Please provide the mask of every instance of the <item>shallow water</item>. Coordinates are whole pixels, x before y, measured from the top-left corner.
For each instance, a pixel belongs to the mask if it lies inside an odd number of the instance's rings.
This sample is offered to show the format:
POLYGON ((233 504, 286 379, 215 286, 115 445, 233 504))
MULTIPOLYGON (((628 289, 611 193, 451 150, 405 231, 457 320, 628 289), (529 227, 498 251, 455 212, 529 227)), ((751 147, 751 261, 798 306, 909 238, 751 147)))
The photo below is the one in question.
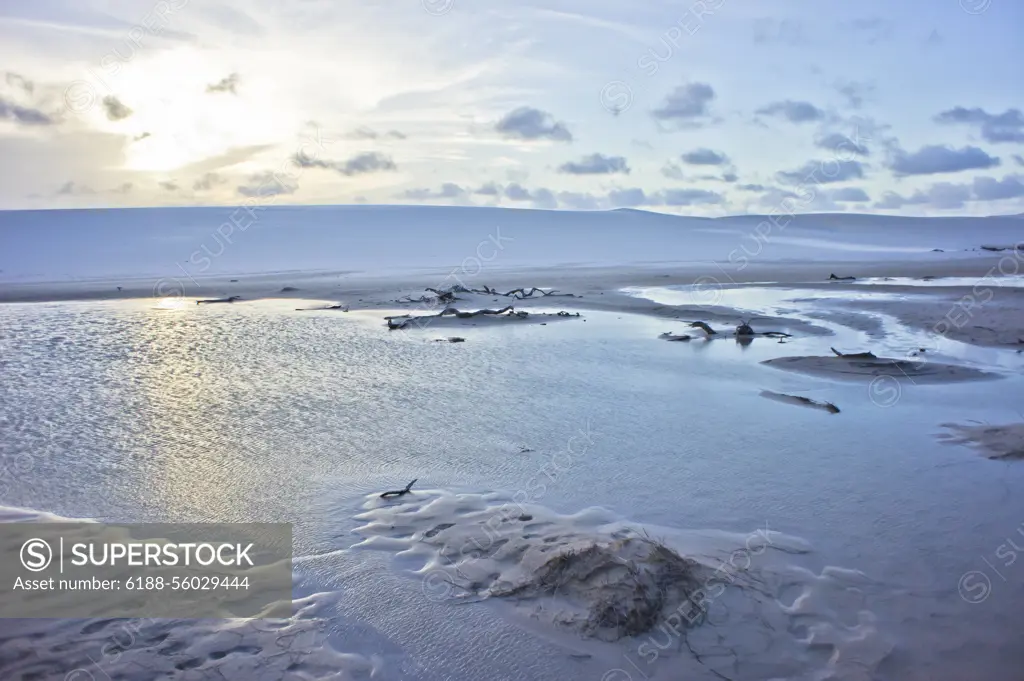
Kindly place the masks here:
MULTIPOLYGON (((1024 560, 1006 565, 1004 545, 1024 524, 1024 503, 1014 491, 1024 482, 1024 467, 985 460, 966 448, 936 442, 943 421, 1019 422, 1024 384, 1002 361, 971 360, 1007 374, 1002 380, 934 386, 903 384, 883 400, 862 385, 799 376, 757 364, 766 358, 817 353, 822 346, 863 337, 831 321, 820 322, 841 336, 798 338, 783 344, 760 338, 745 348, 727 340, 698 344, 667 343, 656 338, 677 323, 601 312, 554 324, 465 328, 463 344, 432 343, 451 329, 387 331, 379 313, 295 312, 296 300, 158 309, 152 301, 2 306, 0 313, 0 455, 6 463, 0 483, 0 503, 107 520, 293 521, 305 592, 338 592, 339 626, 351 645, 382 655, 393 678, 601 678, 607 660, 567 658, 564 648, 489 607, 426 602, 417 582, 401 571, 386 552, 352 552, 366 495, 419 478, 418 487, 468 493, 529 491, 530 502, 566 515, 599 505, 608 516, 666 528, 749 533, 763 527, 806 540, 814 550, 798 562, 816 575, 830 565, 863 572, 870 586, 818 593, 832 626, 853 627, 865 611, 877 619, 869 647, 892 646, 872 678, 1017 679, 1023 658, 1018 633, 1024 623, 1024 560), (805 395, 841 406, 836 416, 763 399, 762 389, 805 395), (592 440, 555 478, 538 476, 583 428, 592 440), (980 593, 960 580, 973 570, 990 579, 980 603, 967 602, 980 593)), ((812 631, 796 623, 784 636, 800 639, 812 631)))

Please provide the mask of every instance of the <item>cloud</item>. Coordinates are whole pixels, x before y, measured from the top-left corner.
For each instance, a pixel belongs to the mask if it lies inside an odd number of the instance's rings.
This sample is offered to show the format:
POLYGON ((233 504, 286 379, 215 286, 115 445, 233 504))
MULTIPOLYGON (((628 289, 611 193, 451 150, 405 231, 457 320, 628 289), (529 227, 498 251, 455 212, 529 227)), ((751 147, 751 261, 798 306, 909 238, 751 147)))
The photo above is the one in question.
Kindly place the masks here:
POLYGON ((862 107, 866 97, 874 91, 874 85, 868 83, 853 81, 842 81, 836 85, 836 89, 845 99, 848 106, 854 109, 859 109, 862 107))
POLYGON ((1022 176, 1016 175, 1009 175, 1000 180, 990 177, 976 177, 973 181, 973 191, 975 199, 985 201, 1010 199, 1024 197, 1024 183, 1022 183, 1022 176))
POLYGON ((270 197, 280 195, 293 194, 298 188, 298 184, 292 179, 286 176, 281 176, 269 171, 251 175, 246 184, 237 187, 237 193, 245 197, 254 198, 270 197))
POLYGON ((766 186, 759 184, 739 184, 736 188, 743 191, 754 192, 760 192, 765 191, 768 189, 766 186))
POLYGON ((898 148, 893 154, 889 161, 888 167, 898 176, 950 173, 973 169, 986 169, 1000 165, 1000 160, 989 155, 980 148, 969 146, 958 149, 940 145, 928 145, 911 154, 898 148))
POLYGON ((106 113, 107 118, 112 121, 117 121, 125 119, 132 115, 133 111, 119 100, 116 96, 110 95, 103 98, 102 103, 104 109, 106 113))
POLYGON ((803 25, 799 21, 785 20, 778 20, 770 18, 759 18, 754 21, 754 30, 753 39, 755 44, 769 44, 776 43, 791 46, 805 45, 808 41, 804 33, 803 25))
POLYGON ((513 183, 504 189, 504 196, 509 199, 515 201, 526 201, 531 200, 531 192, 518 183, 513 183))
POLYGON ((567 192, 558 192, 557 197, 560 205, 563 204, 575 210, 595 210, 601 208, 601 201, 599 198, 587 193, 567 192))
POLYGON ((351 158, 346 161, 340 166, 336 166, 336 170, 344 175, 351 176, 376 172, 393 171, 397 169, 396 165, 390 157, 379 153, 374 152, 361 154, 351 158))
POLYGON ((221 93, 228 92, 237 95, 237 87, 240 81, 240 77, 238 73, 232 73, 215 84, 211 84, 206 87, 206 93, 221 93))
POLYGON ((658 205, 677 206, 686 206, 702 204, 717 204, 722 202, 723 197, 716 192, 706 190, 692 189, 667 189, 659 192, 654 195, 658 205))
POLYGON ((938 209, 950 210, 962 208, 967 200, 971 200, 971 190, 965 185, 942 182, 931 185, 927 191, 916 190, 909 198, 894 192, 886 192, 881 200, 873 204, 875 209, 888 210, 897 210, 909 205, 926 205, 938 209))
POLYGON ((144 132, 134 137, 133 136, 133 141, 140 141, 147 138, 153 136, 148 132, 144 132))
POLYGON ((723 197, 715 192, 698 189, 667 189, 649 194, 640 188, 615 189, 609 193, 608 199, 614 207, 665 206, 685 206, 723 203, 723 197))
POLYGON ((1023 156, 1016 154, 1012 156, 1014 157, 1013 158, 1019 166, 1024 166, 1024 156, 1023 156))
POLYGON ((55 191, 55 195, 90 195, 96 193, 93 189, 87 186, 78 184, 72 181, 68 181, 55 191))
POLYGON ((699 148, 681 155, 682 162, 693 165, 723 165, 729 162, 728 158, 724 153, 718 152, 705 148, 699 148))
POLYGON ((398 139, 407 139, 406 135, 396 130, 391 130, 381 133, 367 127, 361 127, 352 131, 345 136, 349 139, 356 140, 398 139))
POLYGON ((854 187, 846 187, 837 189, 829 193, 829 197, 832 201, 839 202, 867 202, 871 199, 863 189, 854 187))
POLYGON ((871 153, 867 146, 856 141, 841 133, 831 133, 815 139, 815 146, 840 154, 850 154, 862 156, 867 156, 871 153))
POLYGON ((682 168, 678 165, 670 162, 661 168, 661 174, 667 178, 677 180, 684 180, 684 174, 682 168))
POLYGON ((966 124, 978 127, 984 140, 991 143, 1024 143, 1024 114, 1018 109, 1009 109, 1000 114, 989 113, 982 108, 973 108, 969 109, 959 106, 943 112, 934 117, 936 122, 944 124, 966 124))
POLYGON ((648 198, 642 189, 638 188, 631 188, 627 189, 617 189, 613 190, 609 193, 608 197, 612 205, 618 207, 637 207, 647 204, 648 198))
POLYGON ((866 17, 851 20, 840 25, 841 29, 845 30, 855 35, 864 38, 870 44, 874 44, 891 36, 892 32, 891 28, 887 22, 879 17, 866 17))
POLYGON ((507 138, 526 140, 547 140, 571 142, 574 138, 564 123, 556 121, 551 114, 534 108, 526 107, 520 107, 505 115, 495 126, 495 130, 507 138))
POLYGON ((598 174, 613 174, 618 173, 627 174, 631 172, 625 157, 617 156, 607 156, 596 153, 583 157, 579 162, 567 162, 559 167, 558 171, 562 173, 579 175, 598 174))
POLYGON ((513 183, 504 188, 503 196, 511 201, 520 202, 532 202, 535 207, 544 208, 557 208, 557 200, 552 192, 545 188, 536 189, 531 191, 518 183, 513 183))
POLYGON ((856 161, 844 161, 830 160, 828 161, 809 161, 799 168, 789 171, 780 171, 776 175, 780 182, 793 185, 806 184, 825 184, 843 182, 864 177, 863 165, 856 161))
POLYGON ((316 168, 333 170, 343 175, 352 176, 371 173, 397 170, 397 166, 389 156, 375 152, 366 153, 355 156, 345 161, 329 161, 310 157, 303 152, 292 155, 292 162, 300 168, 316 168))
POLYGON ((882 199, 874 204, 874 208, 886 210, 897 210, 909 205, 926 205, 933 208, 950 210, 962 208, 967 201, 997 201, 1024 197, 1024 176, 1016 175, 1009 175, 1000 180, 985 176, 975 177, 971 184, 941 182, 933 184, 925 191, 918 190, 908 197, 894 192, 887 192, 882 199))
POLYGON ((119 194, 126 194, 130 193, 133 189, 134 185, 130 182, 125 182, 120 185, 112 190, 110 190, 114 193, 119 194))
POLYGON ((404 191, 401 196, 404 198, 416 200, 441 199, 456 199, 465 197, 467 193, 465 189, 454 183, 444 183, 439 190, 421 189, 412 189, 404 191))
POLYGON ((652 111, 652 115, 656 120, 667 123, 676 127, 686 127, 698 124, 698 120, 709 115, 709 106, 715 97, 714 89, 707 83, 690 83, 676 88, 667 95, 661 106, 652 111))
POLYGON ((205 173, 205 174, 193 183, 193 191, 209 191, 215 186, 226 183, 228 181, 218 174, 213 172, 205 173))
POLYGON ((489 182, 474 190, 473 193, 479 195, 496 197, 501 195, 502 191, 500 187, 493 182, 489 182))
POLYGON ((776 116, 780 116, 793 123, 803 123, 821 120, 825 117, 825 112, 809 102, 803 101, 784 100, 772 103, 756 111, 756 114, 776 116))
POLYGON ((4 99, 0 96, 0 120, 6 119, 18 123, 26 125, 51 125, 55 123, 54 119, 50 116, 37 109, 24 107, 4 99))
POLYGON ((22 90, 28 94, 33 94, 36 85, 30 80, 16 73, 10 72, 5 72, 5 82, 11 86, 22 90))
POLYGON ((173 179, 168 181, 160 181, 157 185, 166 191, 175 192, 179 190, 179 186, 173 179))

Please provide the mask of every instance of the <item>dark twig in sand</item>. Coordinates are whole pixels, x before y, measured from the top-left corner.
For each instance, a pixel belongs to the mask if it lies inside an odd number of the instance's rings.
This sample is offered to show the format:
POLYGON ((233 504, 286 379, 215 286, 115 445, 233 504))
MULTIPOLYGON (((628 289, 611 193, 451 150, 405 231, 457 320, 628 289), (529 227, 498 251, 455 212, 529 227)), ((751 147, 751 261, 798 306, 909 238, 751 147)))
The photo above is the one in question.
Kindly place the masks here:
POLYGON ((836 356, 846 359, 878 359, 872 352, 848 353, 841 353, 833 347, 829 347, 836 356))
POLYGON ((760 394, 763 397, 777 401, 797 404, 825 410, 833 414, 840 413, 840 409, 831 402, 821 402, 802 396, 792 395, 772 392, 774 391, 763 390, 760 394))
POLYGON ((349 312, 349 306, 341 304, 335 304, 326 306, 314 308, 296 308, 296 311, 305 311, 328 310, 339 310, 345 312, 349 312))
POLYGON ((847 276, 841 277, 837 276, 833 273, 829 276, 829 280, 834 281, 852 281, 857 278, 853 276, 847 276))
POLYGON ((197 300, 196 303, 197 305, 202 304, 225 303, 232 303, 237 300, 241 299, 241 296, 236 295, 230 297, 214 299, 205 299, 197 300))
POLYGON ((404 496, 406 494, 411 493, 411 489, 413 485, 418 479, 413 479, 405 488, 401 490, 397 490, 387 491, 381 494, 380 493, 380 498, 391 498, 404 496))

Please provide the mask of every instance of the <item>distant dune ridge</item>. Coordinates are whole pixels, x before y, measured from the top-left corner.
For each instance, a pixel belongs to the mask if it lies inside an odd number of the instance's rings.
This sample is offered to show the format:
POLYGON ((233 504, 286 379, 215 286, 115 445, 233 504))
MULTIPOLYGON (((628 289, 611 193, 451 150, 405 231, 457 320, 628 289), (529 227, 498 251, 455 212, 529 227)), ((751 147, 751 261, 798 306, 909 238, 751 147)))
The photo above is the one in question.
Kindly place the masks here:
POLYGON ((652 263, 722 263, 730 277, 744 264, 785 261, 873 261, 896 258, 926 258, 936 248, 950 256, 986 243, 1013 244, 1021 240, 1019 216, 918 218, 851 214, 751 215, 716 218, 682 217, 631 209, 580 212, 484 207, 360 206, 253 206, 246 208, 213 207, 18 211, 0 211, 0 282, 59 281, 107 277, 175 277, 184 280, 214 275, 292 271, 407 271, 419 268, 461 268, 470 274, 486 269, 569 264, 599 266, 652 263))

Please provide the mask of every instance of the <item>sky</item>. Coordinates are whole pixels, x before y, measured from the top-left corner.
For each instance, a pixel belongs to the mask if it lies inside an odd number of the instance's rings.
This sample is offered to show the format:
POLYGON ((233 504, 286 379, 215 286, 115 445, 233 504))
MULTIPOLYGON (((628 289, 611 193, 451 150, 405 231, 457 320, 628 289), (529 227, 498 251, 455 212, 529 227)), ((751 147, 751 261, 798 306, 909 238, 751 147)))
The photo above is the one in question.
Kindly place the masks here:
POLYGON ((987 215, 1024 213, 1024 40, 1024 3, 1017 0, 773 0, 328 0, 0 0, 0 209, 265 204, 436 204, 589 210, 625 207, 688 215, 842 211, 899 215, 987 215))

